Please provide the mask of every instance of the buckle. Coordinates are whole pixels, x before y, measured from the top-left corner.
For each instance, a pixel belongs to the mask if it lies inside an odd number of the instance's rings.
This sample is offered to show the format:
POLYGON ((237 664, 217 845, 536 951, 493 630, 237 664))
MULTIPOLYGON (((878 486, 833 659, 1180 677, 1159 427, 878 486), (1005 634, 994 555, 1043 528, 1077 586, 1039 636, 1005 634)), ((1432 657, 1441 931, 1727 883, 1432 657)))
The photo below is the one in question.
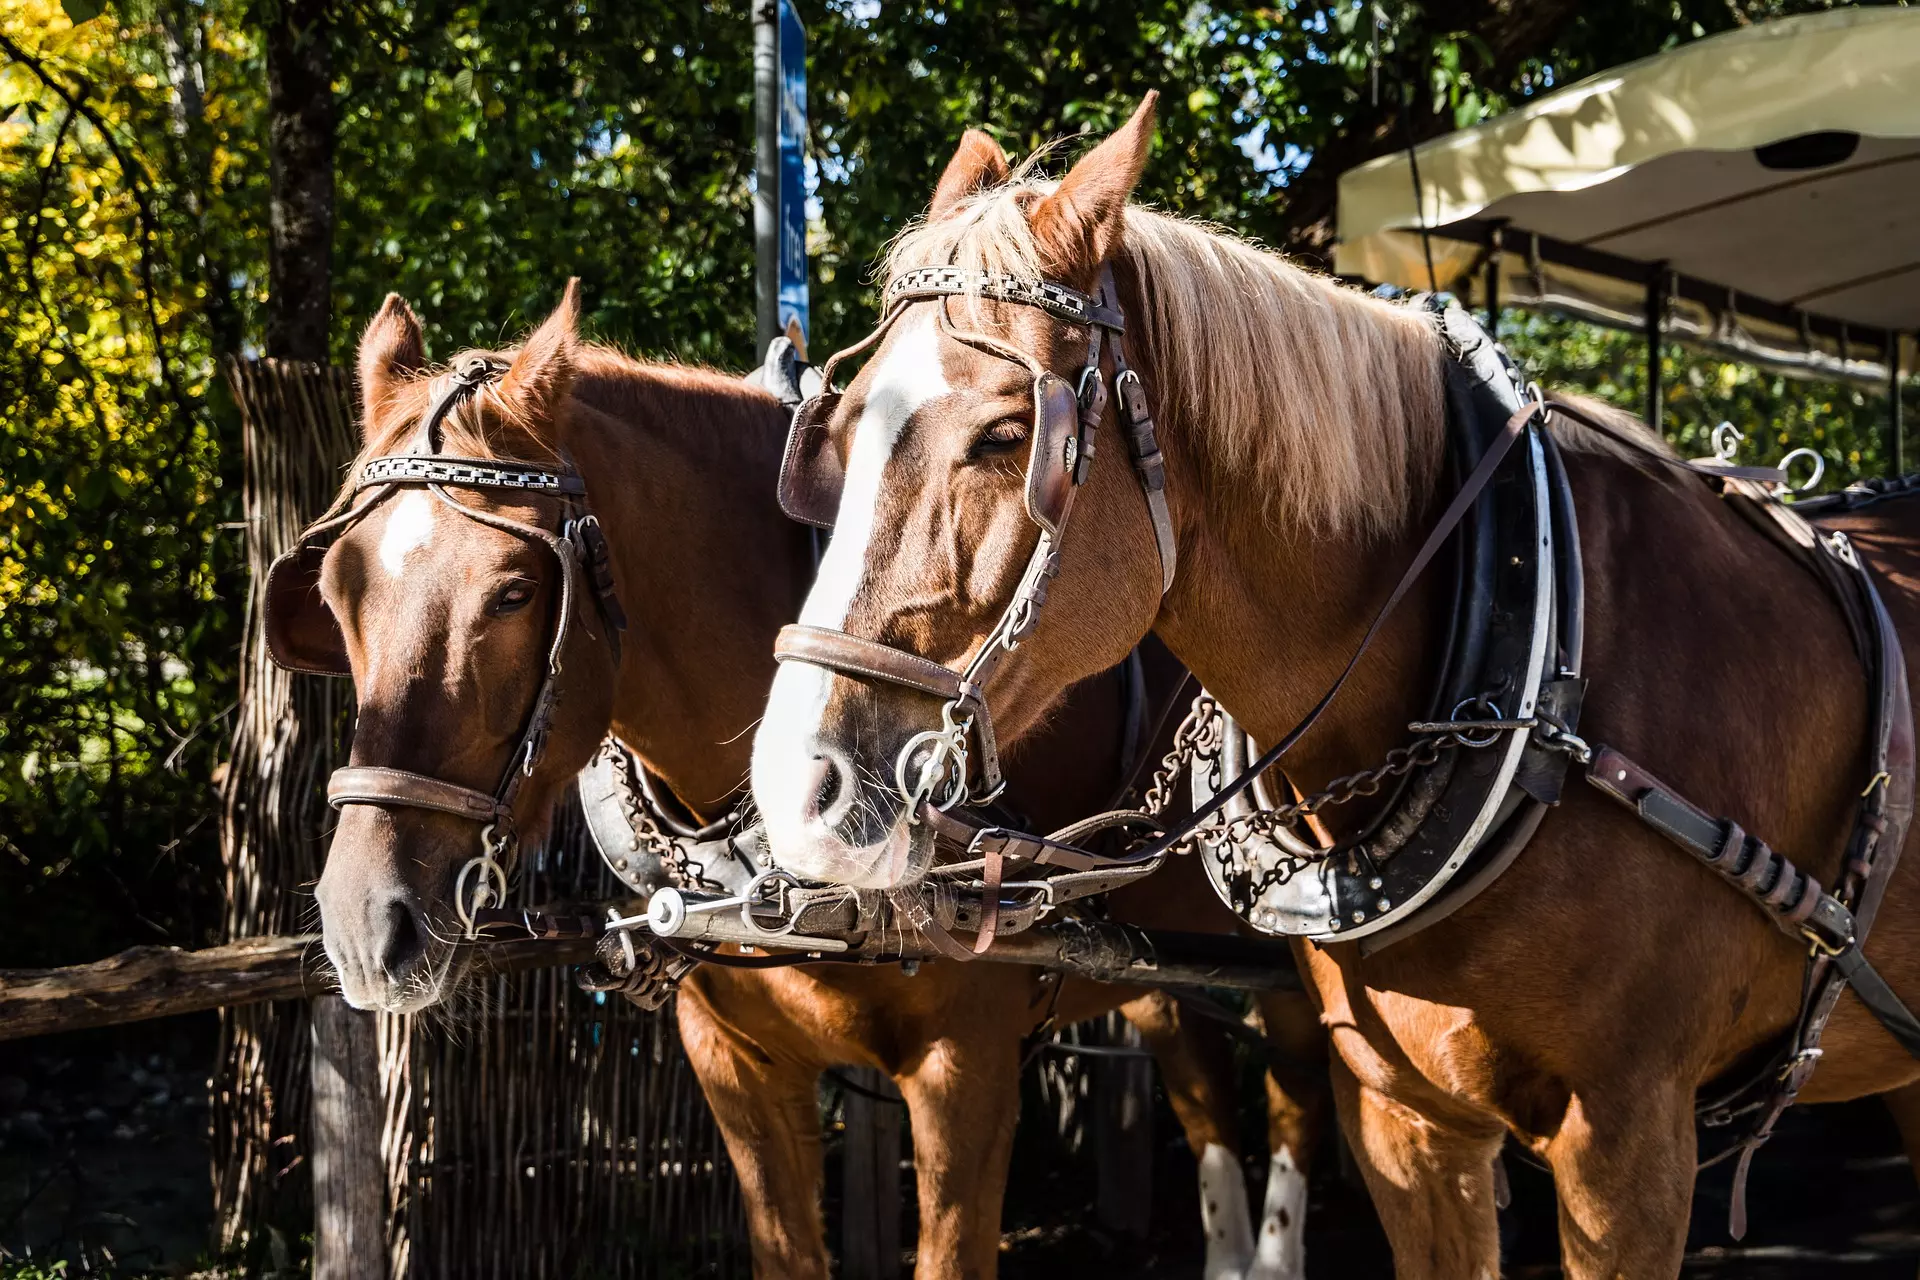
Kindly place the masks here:
POLYGON ((1797 1086, 1798 1081, 1804 1080, 1817 1064, 1818 1060, 1823 1056, 1823 1051, 1820 1047, 1814 1046, 1800 1049, 1788 1058, 1779 1071, 1777 1078, 1780 1082, 1797 1086))

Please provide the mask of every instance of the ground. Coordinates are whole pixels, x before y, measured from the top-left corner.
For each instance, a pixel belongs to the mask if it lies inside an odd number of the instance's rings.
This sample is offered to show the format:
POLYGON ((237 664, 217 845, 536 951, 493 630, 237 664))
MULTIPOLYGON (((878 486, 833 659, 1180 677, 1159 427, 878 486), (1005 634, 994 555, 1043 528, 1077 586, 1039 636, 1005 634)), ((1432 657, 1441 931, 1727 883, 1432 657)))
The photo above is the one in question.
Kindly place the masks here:
MULTIPOLYGON (((46 1260, 61 1253, 72 1259, 68 1277, 203 1274, 210 1212, 204 1087, 211 1041, 207 1020, 148 1027, 148 1031, 0 1045, 0 1280, 40 1280, 46 1260)), ((1728 1172, 1705 1175, 1697 1196, 1687 1280, 1912 1280, 1920 1260, 1920 1194, 1886 1113, 1875 1101, 1793 1111, 1756 1163, 1751 1190, 1752 1234, 1738 1247, 1725 1238, 1728 1172)), ((1007 1280, 1145 1280, 1198 1275, 1201 1254, 1194 1164, 1162 1099, 1155 1105, 1150 1226, 1144 1237, 1117 1234, 1097 1226, 1091 1144, 1064 1142, 1059 1132, 1081 1124, 1030 1082, 1005 1218, 1002 1276, 1007 1280)), ((1386 1246, 1365 1197, 1343 1176, 1336 1151, 1322 1159, 1308 1218, 1309 1276, 1346 1280, 1391 1276, 1386 1246)), ((1551 1184, 1544 1173, 1509 1159, 1514 1204, 1505 1221, 1509 1275, 1517 1280, 1556 1278, 1551 1184)), ((838 1227, 837 1178, 830 1169, 829 1227, 838 1227)), ((1254 1150, 1248 1167, 1264 1168, 1264 1153, 1254 1150)), ((1258 1125, 1249 1119, 1249 1147, 1258 1143, 1258 1125)))

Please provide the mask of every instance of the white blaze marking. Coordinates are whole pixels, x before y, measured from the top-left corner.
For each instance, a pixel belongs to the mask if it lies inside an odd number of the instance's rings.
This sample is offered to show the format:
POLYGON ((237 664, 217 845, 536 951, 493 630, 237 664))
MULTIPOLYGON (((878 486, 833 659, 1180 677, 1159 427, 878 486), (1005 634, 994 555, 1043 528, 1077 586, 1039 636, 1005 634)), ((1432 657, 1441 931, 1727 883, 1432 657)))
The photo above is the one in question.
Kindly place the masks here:
POLYGON ((941 367, 936 326, 930 313, 911 328, 902 328, 875 371, 855 432, 834 532, 799 620, 806 625, 841 628, 864 575, 866 557, 872 535, 883 474, 906 423, 924 404, 951 391, 941 367))
POLYGON ((407 554, 430 540, 434 525, 436 500, 427 492, 415 489, 407 492, 402 496, 389 516, 379 548, 379 559, 391 577, 398 578, 404 575, 407 554))
MULTIPOLYGON (((844 626, 850 606, 864 579, 883 475, 907 421, 926 403, 951 391, 941 367, 937 329, 930 313, 900 329, 873 370, 863 410, 855 429, 836 526, 799 619, 804 624, 837 629, 844 626)), ((756 799, 777 853, 784 858, 805 843, 832 839, 828 832, 806 833, 801 828, 807 804, 807 765, 831 689, 831 673, 807 663, 781 663, 754 744, 753 777, 756 799)))
POLYGON ((1255 1253, 1245 1182, 1237 1156, 1219 1143, 1209 1143, 1198 1162, 1202 1223, 1207 1244, 1202 1280, 1243 1280, 1255 1253))
POLYGON ((1253 1264, 1247 1273, 1248 1280, 1301 1280, 1304 1275, 1304 1222, 1307 1205, 1307 1182, 1288 1149, 1284 1146, 1271 1160, 1264 1200, 1262 1226, 1256 1241, 1253 1264))

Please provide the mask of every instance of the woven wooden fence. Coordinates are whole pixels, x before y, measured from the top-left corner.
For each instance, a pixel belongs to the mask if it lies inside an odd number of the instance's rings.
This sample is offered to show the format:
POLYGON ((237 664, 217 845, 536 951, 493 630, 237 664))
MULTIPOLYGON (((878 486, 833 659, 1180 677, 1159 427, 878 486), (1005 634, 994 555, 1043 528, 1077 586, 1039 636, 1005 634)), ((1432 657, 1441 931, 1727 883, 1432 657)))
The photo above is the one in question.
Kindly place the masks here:
MULTIPOLYGON (((377 1155, 352 1157, 367 1167, 332 1167, 322 1176, 382 1185, 385 1239, 381 1241, 392 1278, 744 1275, 744 1225, 732 1171, 669 1014, 649 1014, 574 990, 564 969, 489 977, 453 1012, 380 1019, 365 1040, 365 1060, 347 1066, 376 1081, 382 1111, 377 1155)), ((236 361, 227 371, 245 420, 248 560, 253 571, 242 667, 242 695, 224 793, 228 931, 234 937, 298 933, 317 922, 312 895, 331 825, 323 799, 325 776, 343 760, 352 687, 345 681, 288 675, 266 660, 257 599, 271 560, 331 501, 358 443, 346 371, 287 361, 236 361)), ((212 1124, 216 1205, 223 1244, 256 1245, 269 1223, 296 1232, 312 1222, 309 1066, 315 1038, 305 1001, 243 1007, 223 1012, 212 1124)), ((620 896, 592 850, 576 807, 561 814, 549 849, 529 854, 515 893, 528 904, 620 896)), ((336 1053, 358 1054, 357 1041, 335 1046, 336 1053)))

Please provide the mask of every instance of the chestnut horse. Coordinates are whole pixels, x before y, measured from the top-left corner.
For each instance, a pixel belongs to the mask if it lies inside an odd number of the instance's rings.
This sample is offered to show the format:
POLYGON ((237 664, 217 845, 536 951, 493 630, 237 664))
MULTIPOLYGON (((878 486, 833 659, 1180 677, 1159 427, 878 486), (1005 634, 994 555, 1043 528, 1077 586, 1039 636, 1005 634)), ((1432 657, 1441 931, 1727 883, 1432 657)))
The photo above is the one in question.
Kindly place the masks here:
MULTIPOLYGON (((576 338, 577 294, 571 286, 561 307, 443 427, 448 454, 572 467, 585 477, 612 553, 612 574, 632 619, 617 658, 589 604, 569 633, 548 742, 514 804, 520 828, 533 840, 555 801, 611 728, 696 813, 719 811, 740 785, 776 630, 797 612, 814 570, 809 531, 785 519, 773 497, 787 415, 774 398, 731 377, 684 366, 643 364, 576 338)), ((756 1275, 823 1278, 831 1274, 819 1206, 822 1152, 815 1089, 820 1070, 838 1064, 872 1064, 897 1081, 910 1114, 920 1202, 919 1277, 992 1276, 1015 1116, 1022 1039, 1045 1021, 1075 1022, 1121 1004, 1145 1034, 1202 1168, 1210 1277, 1297 1276, 1305 1183, 1290 1169, 1273 1182, 1263 1238, 1255 1242, 1236 1150, 1234 1093, 1216 1028, 1194 1029, 1167 997, 1073 980, 1060 985, 1028 967, 927 962, 916 977, 895 968, 824 964, 759 972, 701 966, 681 986, 680 1033, 741 1177, 756 1275)), ((465 787, 493 785, 534 699, 558 604, 555 565, 545 546, 455 515, 423 487, 382 496, 325 551, 319 588, 344 640, 359 699, 353 765, 409 769, 465 787)), ((350 1004, 404 1012, 434 1005, 459 980, 467 953, 455 946, 454 877, 476 849, 476 823, 423 808, 357 803, 343 810, 318 890, 327 948, 350 1004)), ((364 333, 359 352, 365 459, 406 449, 444 378, 425 369, 420 328, 410 308, 393 295, 364 333)), ((1066 703, 1046 741, 1074 752, 1043 757, 1023 800, 1043 819, 1065 821, 1108 801, 1123 724, 1113 680, 1093 680, 1066 703)), ((451 485, 464 506, 551 529, 557 498, 451 485)), ((1323 1052, 1310 1008, 1298 997, 1262 1001, 1273 1039, 1296 1058, 1323 1052)), ((1306 1155, 1315 1121, 1313 1100, 1270 1090, 1275 1149, 1306 1155)))
MULTIPOLYGON (((1159 429, 1178 575, 1165 591, 1154 526, 1110 409, 1037 626, 997 667, 985 695, 1002 743, 1032 731, 1039 707, 1156 631, 1255 739, 1275 743, 1329 689, 1452 493, 1443 482, 1443 345, 1431 316, 1319 278, 1226 233, 1128 206, 1151 142, 1152 99, 1056 184, 1013 173, 993 140, 970 132, 942 177, 925 222, 895 241, 885 278, 922 267, 1057 283, 1090 295, 1111 268, 1132 363, 1159 429)), ((1334 1041, 1337 1108, 1390 1237, 1401 1277, 1497 1276, 1496 1157, 1509 1134, 1552 1166, 1569 1277, 1673 1276, 1681 1265, 1696 1167, 1695 1093, 1780 1038, 1798 1013, 1805 956, 1715 876, 1588 785, 1569 780, 1564 798, 1503 877, 1456 913, 1366 956, 1357 943, 1295 944, 1334 1041)), ((1865 677, 1833 598, 1701 482, 1556 421, 1577 508, 1587 587, 1585 737, 1627 750, 1710 811, 1728 814, 1834 885, 1864 776, 1865 677)), ((1036 424, 1034 363, 1071 384, 1088 362, 1089 330, 1041 307, 1022 283, 1018 300, 904 296, 825 426, 845 476, 838 526, 861 534, 825 566, 803 618, 961 670, 1001 620, 1040 536, 1020 464, 1036 424)), ((807 661, 788 661, 776 678, 755 747, 753 784, 777 863, 803 876, 885 888, 919 876, 929 855, 892 780, 901 749, 938 723, 939 699, 807 661), (851 825, 791 779, 824 774, 858 790, 864 821, 851 825)), ((1420 715, 1449 596, 1425 581, 1391 620, 1329 712, 1286 759, 1290 775, 1312 785, 1378 763, 1420 715)), ((1886 1094, 1905 1123, 1920 1067, 1849 993, 1831 1025, 1804 1101, 1886 1094)), ((1848 518, 1901 626, 1920 635, 1920 503, 1891 501, 1848 518)), ((1894 990, 1920 996, 1920 857, 1900 864, 1868 951, 1894 990)))

